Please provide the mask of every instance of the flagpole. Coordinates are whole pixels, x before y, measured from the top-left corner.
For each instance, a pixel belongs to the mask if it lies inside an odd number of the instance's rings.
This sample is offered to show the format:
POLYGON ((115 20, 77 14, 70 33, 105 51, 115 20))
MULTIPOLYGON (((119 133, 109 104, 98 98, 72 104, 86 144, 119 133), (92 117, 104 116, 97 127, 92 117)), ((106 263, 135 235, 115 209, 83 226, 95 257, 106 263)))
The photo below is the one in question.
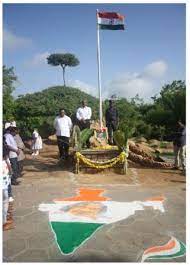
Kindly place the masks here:
POLYGON ((97 54, 98 70, 98 80, 99 96, 99 116, 100 128, 101 130, 103 126, 102 125, 102 96, 101 79, 101 71, 100 54, 100 37, 99 33, 98 16, 98 8, 96 13, 97 19, 97 54))

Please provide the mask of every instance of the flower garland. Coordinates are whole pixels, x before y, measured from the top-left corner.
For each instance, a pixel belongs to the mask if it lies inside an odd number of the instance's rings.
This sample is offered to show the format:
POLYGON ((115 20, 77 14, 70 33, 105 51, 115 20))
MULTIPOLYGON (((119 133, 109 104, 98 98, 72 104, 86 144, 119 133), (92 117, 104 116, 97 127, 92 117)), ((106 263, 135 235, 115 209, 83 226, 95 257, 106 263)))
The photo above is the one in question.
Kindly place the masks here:
POLYGON ((94 161, 87 158, 79 152, 76 152, 77 164, 78 167, 79 165, 80 160, 85 164, 86 164, 91 167, 98 169, 104 169, 112 167, 119 162, 123 163, 127 157, 127 156, 126 152, 123 151, 116 157, 112 159, 105 161, 100 162, 98 161, 94 161))

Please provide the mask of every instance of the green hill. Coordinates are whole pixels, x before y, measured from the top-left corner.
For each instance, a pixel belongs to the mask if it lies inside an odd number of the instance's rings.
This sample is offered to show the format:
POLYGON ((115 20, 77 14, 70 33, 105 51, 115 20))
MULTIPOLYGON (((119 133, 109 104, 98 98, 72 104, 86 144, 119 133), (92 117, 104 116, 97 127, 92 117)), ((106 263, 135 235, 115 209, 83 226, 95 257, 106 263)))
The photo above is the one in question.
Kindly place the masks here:
POLYGON ((81 105, 81 100, 85 98, 88 102, 88 105, 92 108, 93 116, 92 118, 95 119, 98 117, 98 99, 76 88, 71 87, 55 86, 56 87, 51 87, 42 91, 31 94, 27 94, 23 96, 19 96, 19 98, 15 101, 16 107, 15 117, 20 128, 22 128, 23 136, 28 137, 31 135, 33 128, 38 128, 42 136, 46 137, 52 133, 53 133, 53 121, 55 117, 59 112, 59 108, 64 108, 67 115, 74 119, 77 108, 81 105))

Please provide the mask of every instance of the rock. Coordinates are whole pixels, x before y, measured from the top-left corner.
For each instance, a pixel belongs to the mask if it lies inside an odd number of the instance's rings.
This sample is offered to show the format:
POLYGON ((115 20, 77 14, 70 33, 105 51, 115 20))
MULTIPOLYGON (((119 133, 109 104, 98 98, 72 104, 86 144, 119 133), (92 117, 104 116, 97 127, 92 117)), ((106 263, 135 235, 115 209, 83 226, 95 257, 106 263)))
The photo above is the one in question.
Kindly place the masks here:
POLYGON ((138 144, 134 145, 129 143, 129 150, 133 153, 141 156, 144 157, 151 159, 153 159, 152 155, 149 153, 148 153, 141 148, 140 147, 138 144))
POLYGON ((146 143, 147 141, 147 139, 143 137, 137 137, 136 140, 137 143, 146 143))
POLYGON ((26 140, 28 141, 24 141, 24 144, 26 148, 31 149, 32 144, 32 140, 26 140))
POLYGON ((53 141, 57 140, 56 135, 52 135, 47 138, 52 141, 53 141))
POLYGON ((160 147, 160 141, 159 141, 155 139, 152 139, 148 141, 148 142, 151 147, 156 147, 154 148, 160 147))
POLYGON ((53 144, 57 144, 57 139, 56 135, 52 135, 48 137, 49 143, 53 144))
POLYGON ((173 142, 162 141, 161 143, 160 141, 160 148, 171 149, 173 148, 173 142))
POLYGON ((158 162, 150 158, 141 156, 142 155, 138 155, 130 151, 129 150, 129 155, 128 159, 129 159, 134 162, 143 166, 153 168, 170 168, 174 165, 170 163, 161 162, 158 162))

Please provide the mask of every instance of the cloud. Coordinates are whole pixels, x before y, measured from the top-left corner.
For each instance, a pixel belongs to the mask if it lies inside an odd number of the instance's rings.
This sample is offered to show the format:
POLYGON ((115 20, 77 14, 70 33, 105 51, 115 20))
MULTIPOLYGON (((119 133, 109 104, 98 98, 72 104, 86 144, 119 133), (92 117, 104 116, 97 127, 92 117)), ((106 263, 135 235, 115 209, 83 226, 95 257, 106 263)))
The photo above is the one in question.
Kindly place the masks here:
POLYGON ((50 53, 46 51, 47 52, 39 53, 35 54, 31 61, 26 64, 29 64, 33 66, 40 66, 44 64, 47 64, 47 58, 50 54, 50 53))
POLYGON ((34 54, 33 57, 28 60, 24 62, 24 66, 29 67, 36 67, 44 65, 44 66, 47 65, 47 57, 52 53, 64 53, 66 52, 62 49, 58 49, 58 50, 52 52, 48 51, 46 51, 39 53, 34 54))
POLYGON ((118 75, 113 79, 105 84, 105 88, 103 96, 105 98, 107 98, 114 94, 115 94, 119 97, 131 98, 135 96, 137 93, 138 95, 146 100, 150 100, 151 96, 155 95, 157 87, 161 77, 163 77, 166 72, 168 67, 165 61, 156 61, 152 63, 145 66, 141 73, 129 73, 131 72, 123 73, 118 75))
POLYGON ((96 88, 93 86, 82 81, 78 80, 69 80, 68 85, 73 87, 78 88, 82 91, 89 94, 93 96, 97 96, 97 88, 96 88))
POLYGON ((4 49, 11 50, 13 50, 26 47, 31 45, 32 44, 32 40, 31 39, 19 36, 18 36, 12 32, 6 29, 4 29, 3 32, 3 45, 4 49))
POLYGON ((168 67, 166 63, 167 62, 165 62, 161 60, 159 61, 157 61, 147 65, 144 70, 143 75, 146 75, 147 77, 158 78, 162 77, 165 73, 166 72, 168 67))
POLYGON ((104 98, 110 97, 111 95, 116 94, 118 97, 122 97, 129 98, 133 97, 137 94, 144 98, 148 96, 151 92, 153 89, 153 85, 151 81, 150 80, 140 76, 137 76, 131 73, 126 73, 118 75, 115 79, 114 79, 105 85, 105 91, 103 95, 104 98))

